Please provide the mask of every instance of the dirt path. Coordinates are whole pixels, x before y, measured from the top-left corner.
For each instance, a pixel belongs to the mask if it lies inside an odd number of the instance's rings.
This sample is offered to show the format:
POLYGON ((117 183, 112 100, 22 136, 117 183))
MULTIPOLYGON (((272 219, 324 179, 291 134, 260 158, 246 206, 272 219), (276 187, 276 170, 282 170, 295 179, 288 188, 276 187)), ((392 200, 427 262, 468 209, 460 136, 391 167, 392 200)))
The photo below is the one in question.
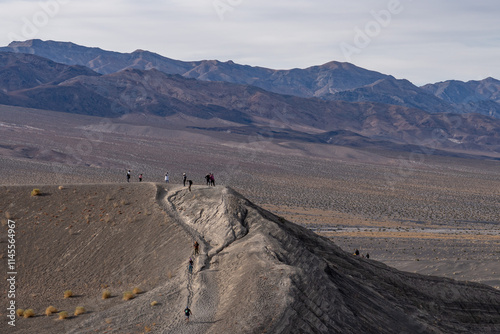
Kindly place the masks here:
POLYGON ((186 269, 184 273, 186 284, 186 288, 188 292, 186 305, 179 305, 179 315, 187 305, 193 312, 189 324, 185 323, 184 317, 180 317, 168 328, 164 328, 165 331, 176 333, 207 333, 216 321, 215 316, 217 311, 219 288, 216 276, 216 271, 211 268, 210 259, 212 258, 207 255, 211 249, 210 245, 200 234, 200 233, 185 223, 184 219, 180 216, 171 200, 172 196, 179 196, 179 193, 183 191, 183 187, 178 186, 167 189, 158 185, 157 198, 158 204, 164 209, 169 216, 191 236, 193 244, 196 239, 200 245, 200 255, 194 255, 194 250, 191 256, 194 261, 194 266, 192 275, 188 271, 188 259, 186 259, 186 269))

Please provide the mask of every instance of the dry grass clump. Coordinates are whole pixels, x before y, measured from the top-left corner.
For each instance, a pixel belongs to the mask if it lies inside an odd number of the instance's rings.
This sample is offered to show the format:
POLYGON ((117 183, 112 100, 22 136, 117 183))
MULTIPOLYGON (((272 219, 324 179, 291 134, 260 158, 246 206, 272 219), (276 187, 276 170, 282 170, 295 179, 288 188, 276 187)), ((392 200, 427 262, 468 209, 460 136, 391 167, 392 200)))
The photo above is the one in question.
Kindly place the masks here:
POLYGON ((24 314, 24 310, 22 309, 17 309, 16 312, 17 316, 22 317, 24 314))
POLYGON ((58 187, 59 190, 63 190, 64 188, 62 185, 58 187))
POLYGON ((31 191, 31 196, 39 196, 41 193, 40 189, 36 188, 31 191))
POLYGON ((80 307, 76 307, 74 314, 76 316, 80 315, 85 313, 86 311, 84 307, 78 306, 80 307))
POLYGON ((51 306, 49 306, 46 310, 45 312, 46 316, 49 316, 53 314, 53 313, 57 313, 58 311, 55 307, 51 306))
POLYGON ((33 309, 28 309, 23 312, 23 317, 26 318, 34 317, 35 315, 35 313, 33 309))
POLYGON ((159 303, 157 301, 153 301, 153 303, 152 301, 150 305, 153 306, 155 306, 159 303))
POLYGON ((143 292, 142 291, 140 288, 136 287, 135 287, 132 292, 135 294, 139 294, 143 292))
POLYGON ((104 299, 102 300, 107 299, 111 297, 111 292, 108 290, 104 290, 102 294, 102 299, 104 299))
POLYGON ((65 299, 69 298, 73 296, 73 294, 72 290, 68 290, 64 291, 64 297, 65 299))
POLYGON ((129 300, 135 298, 135 294, 134 293, 130 291, 125 291, 127 292, 124 292, 123 296, 123 300, 129 300))
POLYGON ((63 311, 58 313, 59 317, 59 320, 67 319, 69 315, 68 314, 66 311, 63 311))

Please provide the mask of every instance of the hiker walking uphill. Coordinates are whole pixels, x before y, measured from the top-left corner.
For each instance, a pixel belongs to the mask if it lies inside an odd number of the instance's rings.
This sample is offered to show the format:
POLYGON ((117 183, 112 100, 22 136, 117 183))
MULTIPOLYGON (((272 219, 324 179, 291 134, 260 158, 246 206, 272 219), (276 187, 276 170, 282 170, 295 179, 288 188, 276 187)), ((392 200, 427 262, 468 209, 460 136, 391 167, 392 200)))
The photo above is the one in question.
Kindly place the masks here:
POLYGON ((187 323, 189 322, 189 318, 192 313, 188 306, 187 305, 184 311, 186 324, 187 323))
POLYGON ((191 180, 187 180, 188 184, 188 189, 191 193, 191 187, 193 183, 193 181, 191 180))
POLYGON ((185 188, 187 179, 186 173, 183 173, 183 185, 185 188))
POLYGON ((168 171, 165 175, 165 183, 169 183, 169 178, 168 171))
POLYGON ((194 254, 197 255, 199 254, 199 244, 196 240, 193 245, 194 250, 194 254))
POLYGON ((192 274, 193 270, 193 266, 194 262, 193 262, 192 258, 189 258, 188 269, 189 274, 192 274))
POLYGON ((131 175, 131 171, 129 170, 128 169, 127 176, 127 182, 130 182, 131 175))

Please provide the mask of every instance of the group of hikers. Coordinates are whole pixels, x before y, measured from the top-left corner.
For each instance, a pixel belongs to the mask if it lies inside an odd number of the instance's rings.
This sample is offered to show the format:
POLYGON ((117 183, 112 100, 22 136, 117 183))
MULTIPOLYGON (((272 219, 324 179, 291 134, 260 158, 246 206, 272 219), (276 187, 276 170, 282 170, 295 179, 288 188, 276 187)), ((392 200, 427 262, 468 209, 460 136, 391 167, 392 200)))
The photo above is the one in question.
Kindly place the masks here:
MULTIPOLYGON (((211 186, 215 186, 215 178, 213 173, 209 173, 205 176, 206 184, 206 185, 211 186)), ((183 173, 182 178, 183 176, 183 185, 184 187, 188 186, 189 191, 191 191, 191 187, 193 183, 193 181, 189 179, 188 180, 186 173, 183 173)), ((169 183, 170 178, 169 173, 170 172, 166 172, 164 179, 165 183, 169 183)), ((131 170, 128 170, 126 176, 127 182, 130 182, 131 176, 131 170)), ((139 178, 139 182, 142 182, 143 178, 143 174, 141 173, 138 178, 139 178)))
MULTIPOLYGON (((360 256, 360 253, 358 249, 356 249, 355 248, 354 255, 359 256, 360 256)), ((370 257, 369 253, 367 253, 366 256, 362 254, 361 253, 361 257, 369 259, 370 257)))
MULTIPOLYGON (((127 176, 127 182, 130 182, 131 174, 131 170, 128 170, 127 173, 126 178, 127 176)), ((141 174, 139 174, 138 178, 140 183, 141 181, 142 183, 143 176, 142 172, 141 174)))
POLYGON ((206 181, 206 185, 211 186, 215 186, 215 179, 213 173, 210 173, 205 176, 206 181))
MULTIPOLYGON (((184 311, 186 324, 188 321, 189 323, 189 318, 192 313, 193 312, 189 309, 189 305, 187 305, 184 311)), ((188 263, 188 274, 191 275, 192 275, 193 271, 194 262, 192 258, 193 257, 190 257, 188 263)), ((193 245, 194 253, 194 255, 198 255, 199 253, 199 244, 196 240, 193 245)))
POLYGON ((187 179, 187 177, 186 173, 183 173, 183 186, 185 187, 187 182, 189 191, 191 191, 191 187, 193 183, 193 181, 189 179, 187 179))

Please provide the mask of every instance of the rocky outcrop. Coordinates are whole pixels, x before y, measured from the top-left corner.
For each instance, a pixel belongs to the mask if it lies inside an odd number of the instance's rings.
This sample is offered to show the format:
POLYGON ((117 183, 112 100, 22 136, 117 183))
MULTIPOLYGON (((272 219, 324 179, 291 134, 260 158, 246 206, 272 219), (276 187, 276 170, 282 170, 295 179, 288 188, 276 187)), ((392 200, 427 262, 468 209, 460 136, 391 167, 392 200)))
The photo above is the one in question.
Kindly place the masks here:
POLYGON ((362 258, 345 252, 328 240, 257 207, 232 190, 225 188, 205 188, 190 192, 182 189, 168 197, 183 223, 207 244, 209 268, 202 269, 216 272, 219 296, 215 318, 225 320, 212 324, 208 333, 220 333, 228 330, 242 333, 409 333, 497 333, 500 329, 500 292, 488 286, 436 277, 425 276, 398 271, 374 260, 362 258))

